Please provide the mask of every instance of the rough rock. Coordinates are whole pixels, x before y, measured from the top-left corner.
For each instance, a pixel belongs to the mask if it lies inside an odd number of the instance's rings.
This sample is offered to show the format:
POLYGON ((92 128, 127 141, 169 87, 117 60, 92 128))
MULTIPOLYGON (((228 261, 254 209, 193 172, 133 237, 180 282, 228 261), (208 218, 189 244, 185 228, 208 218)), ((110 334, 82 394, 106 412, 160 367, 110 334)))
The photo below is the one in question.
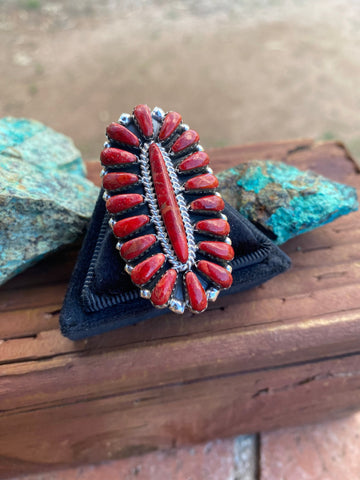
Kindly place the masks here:
POLYGON ((0 285, 47 254, 66 244, 74 242, 82 234, 91 215, 98 192, 98 188, 84 178, 85 168, 79 152, 70 139, 35 121, 24 119, 5 118, 0 121, 0 220, 1 224, 0 237, 0 285))
POLYGON ((276 243, 281 244, 295 236, 309 231, 332 221, 341 216, 357 210, 358 206, 356 190, 349 186, 332 181, 311 171, 302 171, 285 163, 266 160, 255 160, 251 162, 242 164, 219 173, 217 176, 219 180, 219 189, 224 199, 246 217, 265 231, 276 243))
POLYGON ((86 169, 80 153, 70 138, 52 129, 37 121, 24 118, 5 117, 0 120, 0 154, 2 155, 20 159, 42 170, 58 170, 65 173, 77 174, 82 176, 86 176, 86 169))

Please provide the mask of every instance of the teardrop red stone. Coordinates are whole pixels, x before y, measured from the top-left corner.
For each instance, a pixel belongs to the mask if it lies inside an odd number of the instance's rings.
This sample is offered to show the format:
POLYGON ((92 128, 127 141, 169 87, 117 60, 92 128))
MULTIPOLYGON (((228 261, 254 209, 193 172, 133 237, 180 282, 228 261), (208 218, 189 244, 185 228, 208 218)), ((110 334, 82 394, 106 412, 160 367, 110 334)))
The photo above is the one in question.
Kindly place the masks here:
POLYGON ((178 166, 178 170, 183 172, 187 171, 204 167, 209 164, 210 159, 206 152, 196 152, 191 155, 183 160, 182 160, 178 166))
POLYGON ((173 134, 180 124, 182 120, 182 118, 180 114, 176 112, 170 111, 166 116, 164 120, 158 136, 160 141, 163 141, 167 139, 173 134))
POLYGON ((131 274, 131 278, 133 282, 137 285, 143 285, 147 283, 159 270, 165 262, 165 254, 160 253, 148 258, 140 263, 132 270, 131 274))
POLYGON ((100 157, 102 165, 107 166, 113 166, 125 164, 133 163, 137 161, 137 156, 129 152, 116 148, 110 147, 104 149, 101 153, 100 157))
POLYGON ((106 207, 109 213, 115 214, 129 209, 133 207, 142 203, 143 201, 143 196, 139 194, 118 194, 120 195, 115 195, 109 198, 106 202, 106 207))
POLYGON ((191 307, 193 311, 200 312, 207 308, 207 298, 204 289, 195 273, 190 271, 185 274, 185 282, 188 296, 191 307))
POLYGON ((208 241, 204 241, 199 243, 198 247, 201 251, 213 256, 219 258, 223 260, 230 261, 234 258, 234 251, 231 245, 224 242, 208 241))
POLYGON ((112 139, 120 143, 132 146, 138 147, 140 143, 139 138, 133 133, 124 126, 114 122, 107 127, 106 132, 107 136, 112 139))
POLYGON ((197 265, 198 270, 209 278, 222 288, 229 288, 232 283, 232 277, 231 273, 224 268, 214 263, 204 260, 200 260, 197 265))
POLYGON ((158 146, 153 142, 149 149, 149 158, 152 176, 159 207, 169 238, 176 254, 180 261, 184 264, 188 259, 188 248, 187 239, 183 222, 179 207, 176 198, 162 154, 158 146))
POLYGON ((131 217, 120 220, 116 222, 113 228, 113 231, 116 237, 120 238, 124 238, 128 236, 145 225, 149 222, 149 217, 146 215, 140 215, 131 217))
POLYGON ((136 119, 136 121, 143 135, 148 138, 152 136, 153 134, 153 126, 150 108, 146 105, 141 104, 135 107, 133 112, 136 119))
POLYGON ((180 136, 175 142, 172 147, 172 151, 175 153, 178 153, 188 148, 199 141, 199 136, 197 132, 193 130, 189 130, 184 132, 180 135, 180 136))
POLYGON ((106 174, 103 178, 103 185, 104 189, 109 190, 114 190, 129 186, 138 182, 139 179, 137 175, 135 174, 123 172, 113 172, 106 174))
POLYGON ((196 229, 200 232, 204 232, 208 233, 212 235, 223 236, 227 236, 230 232, 230 228, 229 224, 226 220, 220 219, 210 219, 206 220, 202 220, 196 223, 196 229))
POLYGON ((153 304, 158 306, 163 305, 167 303, 170 297, 174 287, 177 277, 177 273, 174 269, 170 269, 165 273, 157 283, 152 292, 151 296, 151 300, 153 304))
POLYGON ((225 206, 225 204, 222 198, 216 195, 212 195, 208 196, 202 197, 191 202, 190 206, 192 210, 197 211, 197 210, 204 211, 214 211, 218 212, 223 210, 225 206))
POLYGON ((123 244, 120 250, 120 253, 123 259, 127 261, 130 261, 136 258, 150 248, 157 240, 155 235, 150 234, 148 235, 140 236, 128 241, 123 244))
POLYGON ((212 189, 216 188, 219 184, 218 180, 214 175, 210 174, 205 174, 197 176, 196 176, 189 179, 184 185, 185 190, 199 190, 212 189))

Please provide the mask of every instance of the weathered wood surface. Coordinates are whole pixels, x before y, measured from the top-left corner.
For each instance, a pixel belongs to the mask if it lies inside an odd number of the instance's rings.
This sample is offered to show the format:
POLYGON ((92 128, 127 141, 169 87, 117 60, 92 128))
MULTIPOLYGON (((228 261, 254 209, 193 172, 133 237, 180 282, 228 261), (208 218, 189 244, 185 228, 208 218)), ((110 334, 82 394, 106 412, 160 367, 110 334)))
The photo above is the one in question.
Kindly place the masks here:
MULTIPOLYGON (((0 478, 48 468, 120 457, 157 448, 202 441, 217 437, 261 430, 319 420, 360 407, 360 213, 342 218, 327 226, 289 241, 283 248, 293 260, 293 269, 253 290, 221 299, 205 314, 198 316, 187 313, 182 316, 165 315, 144 323, 75 343, 62 337, 58 329, 58 318, 68 279, 76 258, 77 247, 70 248, 50 257, 0 288, 0 445, 0 478)), ((315 144, 309 139, 214 150, 210 153, 215 172, 249 159, 272 158, 288 162, 301 168, 311 168, 334 179, 360 188, 360 176, 355 164, 342 145, 334 142, 315 144)), ((98 182, 99 165, 92 162, 89 166, 89 177, 98 182)))

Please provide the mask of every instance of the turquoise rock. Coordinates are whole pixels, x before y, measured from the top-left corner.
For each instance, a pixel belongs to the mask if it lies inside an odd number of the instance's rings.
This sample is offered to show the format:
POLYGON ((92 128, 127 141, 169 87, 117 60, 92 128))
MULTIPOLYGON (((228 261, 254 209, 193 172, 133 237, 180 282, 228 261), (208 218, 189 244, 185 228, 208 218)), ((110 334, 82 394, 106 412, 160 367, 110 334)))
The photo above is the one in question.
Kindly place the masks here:
POLYGON ((59 133, 39 122, 34 120, 22 118, 5 117, 0 120, 0 155, 20 159, 42 170, 57 170, 67 173, 77 174, 82 176, 86 176, 86 169, 79 150, 77 149, 71 139, 60 133, 59 133))
POLYGON ((70 139, 35 121, 24 119, 4 118, 0 122, 0 280, 1 284, 59 247, 76 241, 83 232, 92 213, 99 189, 84 177, 86 170, 79 152, 70 139))
POLYGON ((219 189, 224 199, 246 217, 265 231, 276 243, 281 244, 295 236, 309 231, 332 221, 341 216, 357 210, 358 204, 356 190, 351 187, 328 179, 311 171, 302 171, 285 163, 266 160, 255 160, 224 171, 218 174, 219 184, 219 189))

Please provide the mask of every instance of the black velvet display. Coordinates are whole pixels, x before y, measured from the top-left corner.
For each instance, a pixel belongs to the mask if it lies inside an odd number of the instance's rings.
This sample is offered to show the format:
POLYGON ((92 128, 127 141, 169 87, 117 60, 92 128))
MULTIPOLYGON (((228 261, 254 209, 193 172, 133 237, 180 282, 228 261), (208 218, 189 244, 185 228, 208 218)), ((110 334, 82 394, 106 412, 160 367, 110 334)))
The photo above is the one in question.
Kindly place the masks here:
MULTIPOLYGON (((141 299, 139 288, 133 285, 128 274, 124 270, 124 263, 115 247, 116 241, 108 224, 109 217, 106 211, 101 190, 94 212, 90 226, 79 255, 77 263, 73 272, 60 316, 60 324, 63 335, 73 340, 81 339, 117 328, 133 324, 170 311, 153 308, 149 300, 141 299)), ((224 213, 228 218, 231 228, 230 236, 235 253, 235 258, 231 263, 233 270, 233 284, 231 288, 221 292, 222 296, 251 288, 264 282, 288 269, 290 265, 290 259, 262 233, 230 206, 226 205, 224 213)), ((200 317, 206 315, 206 311, 200 317)))

